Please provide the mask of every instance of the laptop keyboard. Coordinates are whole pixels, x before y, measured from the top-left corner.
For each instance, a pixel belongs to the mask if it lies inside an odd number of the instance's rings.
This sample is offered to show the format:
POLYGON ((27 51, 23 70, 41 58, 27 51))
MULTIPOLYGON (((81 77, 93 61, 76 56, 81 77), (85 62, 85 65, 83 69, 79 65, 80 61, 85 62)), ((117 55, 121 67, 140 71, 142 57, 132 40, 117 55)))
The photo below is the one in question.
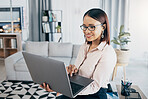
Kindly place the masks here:
POLYGON ((73 95, 75 95, 80 89, 84 87, 84 86, 71 82, 70 82, 72 90, 73 95))

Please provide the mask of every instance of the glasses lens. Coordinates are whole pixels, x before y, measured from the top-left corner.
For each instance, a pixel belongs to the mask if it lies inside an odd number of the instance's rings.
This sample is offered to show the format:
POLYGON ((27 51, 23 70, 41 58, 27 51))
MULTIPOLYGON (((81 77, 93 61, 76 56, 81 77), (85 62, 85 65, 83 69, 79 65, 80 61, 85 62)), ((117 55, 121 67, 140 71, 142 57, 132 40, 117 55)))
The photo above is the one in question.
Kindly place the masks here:
POLYGON ((94 31, 95 30, 95 26, 90 26, 87 28, 91 31, 94 31))
POLYGON ((81 29, 85 31, 87 28, 88 27, 81 25, 83 26, 80 26, 81 29))

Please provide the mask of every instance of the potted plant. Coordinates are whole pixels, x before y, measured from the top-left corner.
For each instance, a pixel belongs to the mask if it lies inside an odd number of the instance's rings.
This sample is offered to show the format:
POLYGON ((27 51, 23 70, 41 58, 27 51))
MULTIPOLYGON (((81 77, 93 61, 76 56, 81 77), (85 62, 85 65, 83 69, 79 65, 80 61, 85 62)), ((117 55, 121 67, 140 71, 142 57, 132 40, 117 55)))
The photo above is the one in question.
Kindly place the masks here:
POLYGON ((44 11, 43 13, 42 20, 43 22, 47 22, 48 20, 48 13, 44 11))
POLYGON ((55 28, 57 29, 57 33, 61 33, 61 26, 59 25, 55 28))
POLYGON ((131 39, 129 38, 130 34, 129 32, 125 32, 124 29, 124 25, 121 25, 120 27, 120 31, 118 36, 116 38, 115 36, 113 40, 110 41, 113 42, 115 44, 119 45, 120 47, 120 49, 115 49, 115 51, 117 55, 117 63, 128 63, 129 59, 129 55, 128 42, 132 42, 128 39, 131 39))

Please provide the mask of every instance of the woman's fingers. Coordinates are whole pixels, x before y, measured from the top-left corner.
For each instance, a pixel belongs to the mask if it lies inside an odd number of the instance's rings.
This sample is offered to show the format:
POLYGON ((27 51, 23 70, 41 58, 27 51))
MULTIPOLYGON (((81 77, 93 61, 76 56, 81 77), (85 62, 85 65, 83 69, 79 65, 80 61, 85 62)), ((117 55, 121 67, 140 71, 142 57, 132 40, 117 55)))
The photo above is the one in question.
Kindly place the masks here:
POLYGON ((59 96, 61 94, 57 92, 56 96, 59 96))
POLYGON ((45 90, 50 92, 51 90, 49 87, 48 83, 47 86, 47 90, 45 90))
POLYGON ((75 65, 72 65, 71 72, 70 71, 70 76, 74 75, 72 74, 75 73, 77 72, 77 69, 75 65))
POLYGON ((42 87, 44 86, 40 85, 41 88, 44 88, 42 87))
POLYGON ((75 75, 78 71, 78 70, 77 67, 74 71, 75 75))
POLYGON ((72 76, 73 72, 73 67, 74 66, 70 65, 70 76, 72 76))
POLYGON ((69 75, 70 72, 69 65, 68 67, 66 67, 67 72, 69 75))
POLYGON ((47 83, 47 91, 51 92, 55 92, 54 91, 50 89, 49 85, 47 83))
MULTIPOLYGON (((49 84, 44 83, 39 86, 41 87, 47 91, 50 92, 55 92, 52 90, 51 89, 49 86, 49 84)), ((61 94, 57 92, 56 96, 59 96, 61 94)))
POLYGON ((68 75, 71 71, 72 65, 71 64, 67 67, 66 68, 68 75))
POLYGON ((73 74, 78 72, 78 70, 75 65, 71 65, 71 63, 67 68, 66 66, 67 73, 70 74, 71 77, 73 74))
POLYGON ((45 89, 45 90, 50 92, 54 92, 54 91, 50 89, 49 85, 45 83, 44 83, 39 86, 44 89, 45 89))
POLYGON ((45 89, 46 88, 46 84, 44 82, 43 84, 43 88, 45 89))

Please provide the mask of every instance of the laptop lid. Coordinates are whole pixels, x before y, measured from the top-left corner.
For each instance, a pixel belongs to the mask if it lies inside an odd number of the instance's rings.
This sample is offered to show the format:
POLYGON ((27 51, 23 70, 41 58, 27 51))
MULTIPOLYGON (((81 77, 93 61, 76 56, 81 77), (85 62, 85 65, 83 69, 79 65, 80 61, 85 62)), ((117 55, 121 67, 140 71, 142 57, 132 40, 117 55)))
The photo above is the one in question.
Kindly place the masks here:
POLYGON ((22 52, 28 68, 31 75, 32 79, 35 83, 42 84, 44 82, 49 83, 51 89, 57 92, 59 92, 69 97, 73 97, 73 96, 70 85, 69 80, 65 66, 63 62, 54 60, 49 58, 47 58, 40 56, 32 54, 26 52, 22 52))

